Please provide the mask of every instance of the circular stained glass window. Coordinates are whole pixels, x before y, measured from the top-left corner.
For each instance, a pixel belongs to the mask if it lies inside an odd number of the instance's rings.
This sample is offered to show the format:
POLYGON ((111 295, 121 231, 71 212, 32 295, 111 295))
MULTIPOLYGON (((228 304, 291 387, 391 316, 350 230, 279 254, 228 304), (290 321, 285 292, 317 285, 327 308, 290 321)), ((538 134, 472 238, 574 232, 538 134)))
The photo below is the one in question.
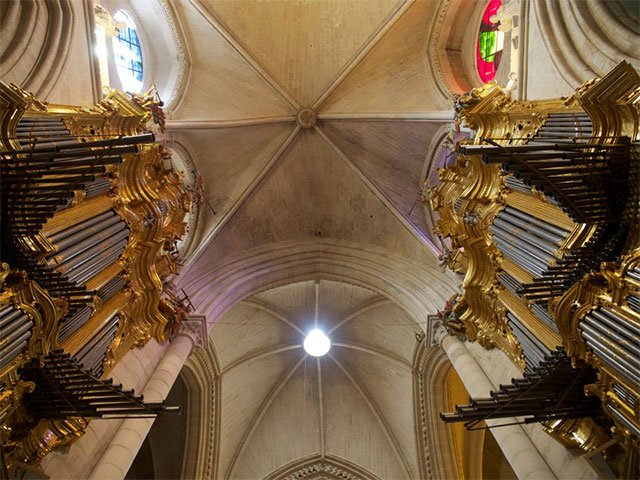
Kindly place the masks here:
POLYGON ((504 33, 499 31, 498 32, 499 22, 492 24, 491 17, 497 14, 502 4, 502 0, 491 0, 483 15, 477 45, 477 64, 480 77, 483 82, 488 82, 494 79, 503 53, 504 33))
POLYGON ((130 15, 120 9, 115 13, 113 17, 116 22, 124 23, 126 27, 119 30, 117 36, 113 38, 113 46, 116 68, 123 90, 132 93, 138 93, 142 90, 143 84, 142 73, 143 75, 143 63, 141 49, 136 27, 134 22, 130 15))

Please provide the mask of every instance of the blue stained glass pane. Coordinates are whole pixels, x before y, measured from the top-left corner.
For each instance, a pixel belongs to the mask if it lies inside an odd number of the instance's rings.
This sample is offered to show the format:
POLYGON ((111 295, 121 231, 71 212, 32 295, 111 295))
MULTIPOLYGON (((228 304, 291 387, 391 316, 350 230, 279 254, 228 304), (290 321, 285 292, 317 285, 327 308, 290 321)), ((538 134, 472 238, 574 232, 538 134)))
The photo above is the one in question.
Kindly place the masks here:
POLYGON ((131 91, 139 92, 142 87, 142 73, 143 69, 142 60, 142 54, 137 33, 133 25, 133 21, 127 18, 127 27, 120 30, 114 40, 114 51, 117 70, 124 89, 131 91))

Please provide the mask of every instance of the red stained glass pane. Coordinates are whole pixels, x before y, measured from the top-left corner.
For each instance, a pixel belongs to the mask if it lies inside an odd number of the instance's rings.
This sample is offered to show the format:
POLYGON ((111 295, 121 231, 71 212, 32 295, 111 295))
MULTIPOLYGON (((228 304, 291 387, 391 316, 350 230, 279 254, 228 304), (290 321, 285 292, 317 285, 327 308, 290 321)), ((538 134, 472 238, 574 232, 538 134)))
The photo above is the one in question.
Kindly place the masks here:
POLYGON ((502 54, 504 33, 498 31, 499 23, 491 23, 491 17, 497 13, 502 4, 502 0, 491 0, 484 13, 478 37, 477 48, 477 64, 480 77, 485 83, 495 78, 502 54))

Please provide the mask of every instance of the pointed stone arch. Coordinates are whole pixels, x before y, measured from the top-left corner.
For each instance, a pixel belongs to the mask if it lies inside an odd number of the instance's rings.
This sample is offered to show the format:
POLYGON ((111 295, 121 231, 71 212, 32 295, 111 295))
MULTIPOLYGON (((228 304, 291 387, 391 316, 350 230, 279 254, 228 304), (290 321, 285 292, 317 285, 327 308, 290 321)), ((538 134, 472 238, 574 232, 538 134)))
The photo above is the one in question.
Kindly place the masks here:
POLYGON ((302 458, 290 463, 268 475, 264 480, 306 480, 319 479, 342 480, 379 480, 378 477, 358 466, 339 457, 330 455, 325 456, 315 455, 310 457, 302 458))

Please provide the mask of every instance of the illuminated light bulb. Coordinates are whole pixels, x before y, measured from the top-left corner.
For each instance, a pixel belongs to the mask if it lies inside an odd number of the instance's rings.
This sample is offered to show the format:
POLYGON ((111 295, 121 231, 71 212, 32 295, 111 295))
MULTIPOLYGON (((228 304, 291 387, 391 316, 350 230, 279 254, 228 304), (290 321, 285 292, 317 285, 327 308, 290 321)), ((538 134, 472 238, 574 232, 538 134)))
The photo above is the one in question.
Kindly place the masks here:
POLYGON ((303 345, 306 352, 310 355, 315 357, 319 357, 324 355, 330 350, 331 344, 330 340, 322 331, 318 329, 313 329, 307 336, 304 341, 303 345))

